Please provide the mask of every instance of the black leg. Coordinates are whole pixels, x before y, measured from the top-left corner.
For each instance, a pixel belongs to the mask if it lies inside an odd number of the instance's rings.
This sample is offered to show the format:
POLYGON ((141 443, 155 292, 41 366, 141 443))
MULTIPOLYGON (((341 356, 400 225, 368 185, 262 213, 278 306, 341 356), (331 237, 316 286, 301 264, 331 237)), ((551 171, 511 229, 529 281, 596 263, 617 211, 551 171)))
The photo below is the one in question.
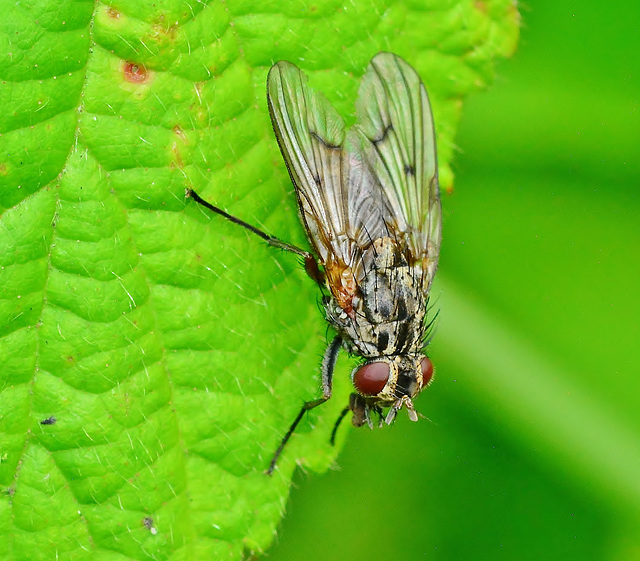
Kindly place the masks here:
POLYGON ((325 352, 322 364, 322 376, 323 396, 318 399, 310 401, 304 403, 300 411, 288 430, 274 454, 266 471, 266 475, 271 475, 275 468, 277 462, 287 443, 306 412, 326 402, 332 396, 332 384, 333 374, 338 354, 342 341, 341 336, 336 336, 332 341, 325 352))
POLYGON ((331 434, 330 441, 331 446, 335 446, 335 438, 339 427, 344 418, 350 410, 349 405, 342 410, 335 423, 331 434))
POLYGON ((186 196, 191 198, 202 206, 222 216, 231 222, 244 228, 258 236, 272 246, 291 252, 300 256, 304 259, 305 270, 310 277, 320 285, 323 286, 324 282, 324 274, 320 269, 316 259, 311 253, 303 249, 288 243, 284 242, 273 236, 267 234, 261 230, 215 206, 203 199, 192 189, 186 189, 186 196))

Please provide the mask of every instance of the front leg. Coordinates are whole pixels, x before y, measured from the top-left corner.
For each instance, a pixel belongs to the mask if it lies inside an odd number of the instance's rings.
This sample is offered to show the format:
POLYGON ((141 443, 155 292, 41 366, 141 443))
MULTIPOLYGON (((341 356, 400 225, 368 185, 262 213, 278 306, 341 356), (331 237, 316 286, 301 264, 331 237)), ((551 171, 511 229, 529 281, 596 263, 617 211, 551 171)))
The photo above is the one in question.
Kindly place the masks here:
POLYGON ((300 411, 291 425, 274 454, 266 471, 266 475, 271 475, 275 468, 277 462, 287 443, 293 434, 296 428, 306 412, 326 402, 332 396, 332 383, 334 370, 341 344, 343 339, 338 335, 332 341, 325 352, 322 364, 322 380, 323 396, 318 399, 310 401, 304 403, 300 411))

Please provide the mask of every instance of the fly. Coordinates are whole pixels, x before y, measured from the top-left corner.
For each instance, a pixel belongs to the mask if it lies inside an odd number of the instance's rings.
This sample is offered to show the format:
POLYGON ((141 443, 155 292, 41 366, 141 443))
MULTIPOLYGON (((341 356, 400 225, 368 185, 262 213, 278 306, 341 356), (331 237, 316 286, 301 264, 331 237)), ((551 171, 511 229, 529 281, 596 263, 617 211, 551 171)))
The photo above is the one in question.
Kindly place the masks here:
POLYGON ((382 52, 373 57, 361 82, 356 103, 356 123, 348 130, 342 118, 323 95, 309 88, 306 75, 292 63, 281 61, 272 66, 267 79, 268 106, 275 134, 296 192, 300 214, 314 252, 309 252, 275 238, 203 200, 192 189, 186 193, 198 203, 254 233, 271 245, 302 256, 307 273, 321 287, 326 318, 337 333, 327 348, 322 363, 322 397, 306 402, 282 439, 266 471, 269 475, 304 414, 331 398, 334 369, 340 348, 363 360, 350 374, 355 390, 330 435, 333 442, 340 421, 351 410, 354 426, 373 425, 373 418, 390 425, 403 407, 412 421, 419 419, 412 401, 433 378, 433 364, 426 354, 428 324, 426 319, 429 290, 437 267, 441 237, 441 217, 434 124, 427 92, 416 71, 398 55, 382 52))

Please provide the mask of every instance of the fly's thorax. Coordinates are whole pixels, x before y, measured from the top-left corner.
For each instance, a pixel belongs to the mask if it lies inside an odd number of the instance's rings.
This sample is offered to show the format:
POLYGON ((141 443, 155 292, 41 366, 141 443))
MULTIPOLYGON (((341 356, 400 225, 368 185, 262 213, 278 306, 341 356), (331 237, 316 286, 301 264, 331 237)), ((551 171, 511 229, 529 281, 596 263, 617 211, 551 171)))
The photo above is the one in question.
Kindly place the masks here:
MULTIPOLYGON (((361 296, 361 312, 370 324, 383 326, 389 324, 397 324, 390 327, 398 330, 398 342, 389 351, 379 350, 380 354, 389 354, 405 352, 406 347, 412 345, 405 340, 412 339, 412 333, 402 333, 403 329, 402 325, 415 329, 423 323, 426 305, 425 296, 422 290, 422 269, 408 262, 406 251, 391 238, 382 238, 377 240, 363 254, 364 275, 359 284, 361 296)), ((423 329, 419 329, 421 338, 423 329)))
POLYGON ((347 308, 332 288, 332 297, 324 303, 328 319, 343 337, 350 352, 369 358, 378 356, 419 353, 423 346, 424 322, 426 311, 426 297, 423 284, 423 270, 421 264, 411 263, 405 247, 391 238, 386 237, 378 239, 362 253, 361 262, 353 272, 357 288, 353 292, 347 308))
POLYGON ((358 297, 358 287, 354 269, 345 266, 335 261, 334 257, 329 257, 324 264, 326 276, 326 283, 329 290, 339 307, 348 315, 353 316, 353 299, 358 297))

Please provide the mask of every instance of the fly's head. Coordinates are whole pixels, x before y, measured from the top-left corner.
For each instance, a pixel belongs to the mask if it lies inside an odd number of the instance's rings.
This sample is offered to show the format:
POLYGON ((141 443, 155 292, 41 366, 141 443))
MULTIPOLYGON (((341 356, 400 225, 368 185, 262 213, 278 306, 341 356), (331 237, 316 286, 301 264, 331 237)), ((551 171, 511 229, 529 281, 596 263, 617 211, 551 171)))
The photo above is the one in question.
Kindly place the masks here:
POLYGON ((385 424, 391 424, 402 407, 406 407, 409 418, 413 421, 417 421, 418 416, 414 408, 412 399, 420 393, 430 382, 433 377, 434 368, 430 359, 423 355, 400 355, 372 359, 354 369, 351 375, 354 386, 358 393, 351 394, 350 407, 353 413, 353 424, 358 427, 366 423, 372 426, 371 411, 379 414, 382 420, 382 407, 390 407, 385 419, 385 424))

